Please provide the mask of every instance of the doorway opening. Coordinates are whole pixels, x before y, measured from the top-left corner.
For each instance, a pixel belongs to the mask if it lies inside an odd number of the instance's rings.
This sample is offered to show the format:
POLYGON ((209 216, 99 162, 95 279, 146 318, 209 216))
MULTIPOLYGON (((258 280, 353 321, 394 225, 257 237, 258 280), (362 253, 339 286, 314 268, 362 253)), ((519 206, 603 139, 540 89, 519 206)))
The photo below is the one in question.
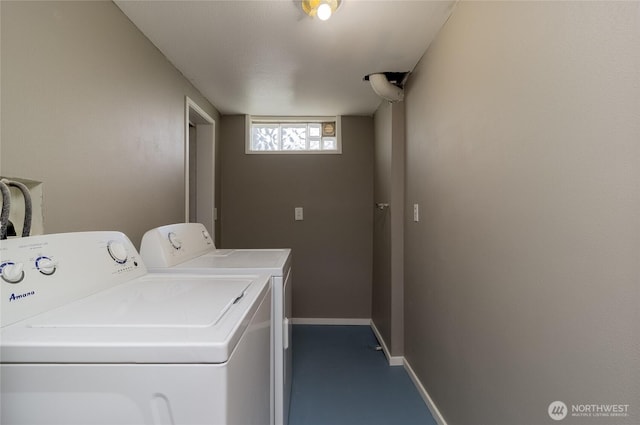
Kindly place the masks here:
POLYGON ((190 98, 186 96, 185 101, 185 222, 198 222, 203 224, 215 241, 215 221, 217 217, 215 202, 215 121, 200 107, 190 98))

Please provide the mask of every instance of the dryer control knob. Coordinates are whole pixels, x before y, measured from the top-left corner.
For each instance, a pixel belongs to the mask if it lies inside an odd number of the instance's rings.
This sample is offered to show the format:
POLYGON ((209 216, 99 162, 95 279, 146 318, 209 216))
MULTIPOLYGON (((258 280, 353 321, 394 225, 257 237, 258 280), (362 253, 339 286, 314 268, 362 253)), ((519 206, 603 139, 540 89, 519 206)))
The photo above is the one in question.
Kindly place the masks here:
POLYGON ((174 249, 179 250, 182 246, 182 242, 177 236, 174 232, 169 232, 167 236, 169 241, 171 245, 174 249))
POLYGON ((24 276, 23 266, 22 262, 17 264, 12 262, 8 262, 1 265, 1 276, 4 281, 14 284, 18 283, 23 280, 24 276))
POLYGON ((41 256, 36 259, 35 263, 36 267, 41 274, 48 275, 52 275, 56 270, 57 265, 50 257, 41 256))
POLYGON ((121 242, 115 241, 110 241, 107 246, 108 251, 113 260, 119 264, 124 264, 128 259, 128 255, 125 246, 121 242))

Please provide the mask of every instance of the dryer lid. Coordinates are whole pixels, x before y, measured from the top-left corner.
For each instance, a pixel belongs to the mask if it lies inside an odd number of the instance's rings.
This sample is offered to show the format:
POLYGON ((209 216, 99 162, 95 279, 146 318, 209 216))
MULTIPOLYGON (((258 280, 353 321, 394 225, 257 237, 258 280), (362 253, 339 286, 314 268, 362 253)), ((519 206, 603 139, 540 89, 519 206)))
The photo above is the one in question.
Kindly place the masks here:
MULTIPOLYGON (((237 273, 267 273, 273 276, 283 276, 290 265, 291 249, 233 249, 231 250, 216 250, 174 266, 174 270, 187 271, 196 271, 199 269, 215 269, 215 271, 226 273, 232 272, 237 273)), ((207 270, 211 272, 214 270, 207 270)))

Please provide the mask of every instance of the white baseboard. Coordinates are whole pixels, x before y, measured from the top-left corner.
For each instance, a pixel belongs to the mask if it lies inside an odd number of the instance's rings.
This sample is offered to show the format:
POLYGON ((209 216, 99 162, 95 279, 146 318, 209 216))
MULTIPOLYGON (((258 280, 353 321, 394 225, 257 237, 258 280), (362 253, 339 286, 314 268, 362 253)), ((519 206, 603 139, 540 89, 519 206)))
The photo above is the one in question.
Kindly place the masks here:
POLYGON ((404 364, 405 369, 416 387, 419 393, 425 402, 432 415, 434 419, 438 425, 447 425, 446 421, 424 387, 406 358, 403 358, 404 364))
POLYGON ((364 325, 369 326, 372 320, 368 318, 292 318, 291 321, 293 325, 364 325))
POLYGON ((404 363, 404 356, 391 356, 390 352, 386 344, 375 324, 372 319, 370 324, 373 331, 375 335, 382 347, 384 354, 388 361, 390 366, 402 366, 404 363))

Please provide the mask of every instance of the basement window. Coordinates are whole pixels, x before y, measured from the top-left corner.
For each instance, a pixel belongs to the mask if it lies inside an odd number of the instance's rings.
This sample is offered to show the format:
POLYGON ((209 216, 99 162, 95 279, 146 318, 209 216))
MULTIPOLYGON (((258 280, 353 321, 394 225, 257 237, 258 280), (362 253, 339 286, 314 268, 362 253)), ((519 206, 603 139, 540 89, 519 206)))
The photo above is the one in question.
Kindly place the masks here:
POLYGON ((246 154, 341 154, 340 116, 324 117, 281 117, 247 116, 247 131, 246 154))

